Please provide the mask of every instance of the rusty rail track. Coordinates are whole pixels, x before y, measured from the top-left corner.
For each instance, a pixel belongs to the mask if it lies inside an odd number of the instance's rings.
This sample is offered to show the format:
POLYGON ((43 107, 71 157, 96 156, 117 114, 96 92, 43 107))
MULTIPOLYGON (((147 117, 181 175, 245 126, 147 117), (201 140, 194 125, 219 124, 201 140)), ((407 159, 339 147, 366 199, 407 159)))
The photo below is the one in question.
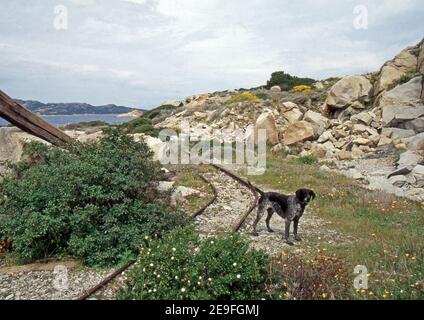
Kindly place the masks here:
POLYGON ((191 218, 191 219, 195 219, 196 217, 200 215, 211 205, 215 202, 218 196, 218 193, 214 185, 207 179, 202 175, 199 175, 200 178, 206 183, 210 186, 213 192, 213 197, 209 200, 207 204, 206 204, 192 215, 191 218))
POLYGON ((215 164, 210 165, 238 182, 249 189, 252 193, 254 197, 254 199, 247 210, 242 216, 236 224, 232 227, 232 231, 234 232, 238 232, 243 225, 247 218, 257 205, 258 201, 258 192, 262 194, 262 192, 259 188, 255 187, 248 181, 244 180, 244 179, 239 177, 233 173, 222 167, 215 164))
POLYGON ((137 261, 134 260, 127 263, 112 273, 101 281, 100 283, 86 291, 84 291, 86 292, 75 300, 85 300, 101 289, 103 288, 119 275, 121 274, 130 267, 137 261))
MULTIPOLYGON (((258 193, 263 193, 260 189, 252 185, 250 181, 244 179, 239 177, 233 173, 226 169, 220 166, 213 164, 210 165, 219 171, 220 171, 244 186, 250 190, 255 198, 251 202, 249 207, 246 211, 241 217, 234 225, 231 230, 234 232, 238 232, 243 225, 247 218, 257 205, 258 199, 258 193)), ((114 279, 125 271, 129 269, 136 261, 134 260, 127 263, 115 271, 105 278, 97 285, 84 292, 85 293, 75 300, 85 300, 106 286, 114 279)), ((193 219, 202 214, 203 214, 206 209, 216 201, 218 194, 216 187, 203 175, 198 175, 202 180, 210 186, 213 192, 213 195, 209 201, 201 208, 193 214, 190 218, 193 219)))

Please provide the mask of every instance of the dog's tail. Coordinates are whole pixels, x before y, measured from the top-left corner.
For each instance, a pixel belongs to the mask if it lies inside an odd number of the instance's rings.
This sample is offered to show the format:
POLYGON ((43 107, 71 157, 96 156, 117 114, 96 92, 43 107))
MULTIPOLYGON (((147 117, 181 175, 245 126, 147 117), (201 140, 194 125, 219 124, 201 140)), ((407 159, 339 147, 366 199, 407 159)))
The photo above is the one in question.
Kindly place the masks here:
POLYGON ((250 181, 248 181, 249 186, 257 192, 262 196, 265 194, 264 192, 255 186, 252 185, 250 181))
POLYGON ((250 181, 248 179, 247 183, 249 184, 250 188, 251 188, 260 194, 260 196, 256 204, 256 208, 261 202, 263 202, 265 194, 263 191, 256 187, 252 185, 250 181))

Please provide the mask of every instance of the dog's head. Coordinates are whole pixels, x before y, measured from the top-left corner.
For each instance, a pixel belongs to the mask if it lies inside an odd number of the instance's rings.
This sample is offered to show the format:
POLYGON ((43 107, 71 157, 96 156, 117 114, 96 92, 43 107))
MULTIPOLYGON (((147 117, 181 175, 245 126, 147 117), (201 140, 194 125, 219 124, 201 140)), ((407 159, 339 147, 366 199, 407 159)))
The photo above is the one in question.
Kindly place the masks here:
POLYGON ((300 189, 296 191, 296 196, 300 203, 305 204, 307 204, 314 199, 315 199, 316 195, 313 190, 307 189, 300 189))

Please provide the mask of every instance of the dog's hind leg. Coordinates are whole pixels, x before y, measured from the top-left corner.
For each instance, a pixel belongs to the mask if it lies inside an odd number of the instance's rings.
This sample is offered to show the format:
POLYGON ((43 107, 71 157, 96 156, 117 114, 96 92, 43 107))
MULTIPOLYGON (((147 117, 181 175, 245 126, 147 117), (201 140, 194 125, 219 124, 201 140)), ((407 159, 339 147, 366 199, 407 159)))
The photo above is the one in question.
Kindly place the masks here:
POLYGON ((266 201, 260 201, 258 206, 256 219, 255 220, 253 224, 253 233, 251 233, 255 236, 257 236, 259 235, 256 229, 258 224, 264 213, 265 207, 265 205, 266 201))
POLYGON ((270 221, 273 215, 274 211, 274 209, 273 208, 269 208, 268 207, 267 212, 266 224, 268 232, 272 233, 274 232, 270 227, 270 221))

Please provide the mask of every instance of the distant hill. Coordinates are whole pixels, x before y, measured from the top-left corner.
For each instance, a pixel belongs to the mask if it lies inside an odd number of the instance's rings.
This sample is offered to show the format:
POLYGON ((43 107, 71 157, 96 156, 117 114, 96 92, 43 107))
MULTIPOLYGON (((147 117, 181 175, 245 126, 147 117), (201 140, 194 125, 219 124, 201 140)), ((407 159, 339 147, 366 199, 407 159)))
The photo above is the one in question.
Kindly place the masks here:
POLYGON ((35 113, 41 115, 60 115, 83 114, 123 114, 131 112, 139 109, 130 108, 122 106, 118 106, 113 104, 104 105, 100 106, 95 106, 85 103, 43 103, 38 101, 28 100, 27 101, 16 99, 16 102, 22 105, 26 108, 35 113))

